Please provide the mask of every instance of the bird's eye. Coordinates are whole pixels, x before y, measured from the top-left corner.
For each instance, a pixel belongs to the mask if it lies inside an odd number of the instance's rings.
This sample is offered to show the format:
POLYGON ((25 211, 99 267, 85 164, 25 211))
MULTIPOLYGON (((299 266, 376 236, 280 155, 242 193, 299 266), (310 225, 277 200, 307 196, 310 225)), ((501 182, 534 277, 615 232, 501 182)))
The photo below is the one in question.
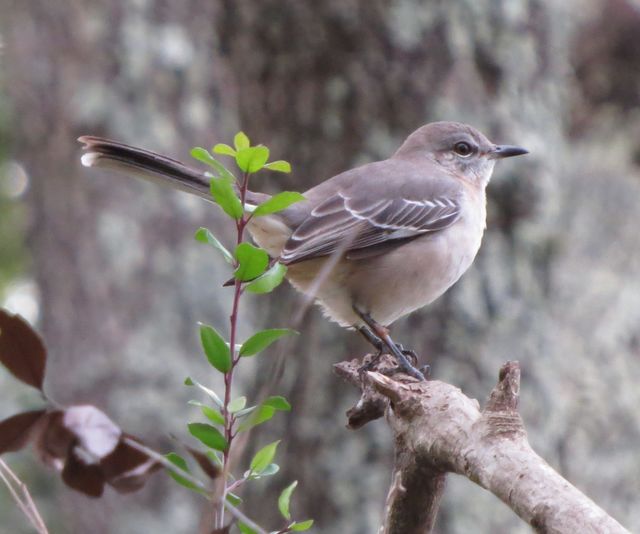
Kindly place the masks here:
POLYGON ((473 152, 473 147, 469 143, 465 142, 459 142, 454 145, 453 149, 455 153, 462 157, 469 157, 473 152))

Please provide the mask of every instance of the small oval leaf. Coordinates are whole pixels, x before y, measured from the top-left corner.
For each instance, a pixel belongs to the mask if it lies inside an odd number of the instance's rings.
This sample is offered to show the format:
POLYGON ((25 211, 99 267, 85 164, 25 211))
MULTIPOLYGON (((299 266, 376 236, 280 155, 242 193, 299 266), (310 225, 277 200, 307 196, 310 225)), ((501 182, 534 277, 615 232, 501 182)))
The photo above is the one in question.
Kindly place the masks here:
POLYGON ((253 216, 257 217, 278 212, 283 210, 295 203, 305 200, 305 198, 301 193, 288 191, 285 191, 272 196, 269 200, 257 206, 253 212, 253 216))
POLYGON ((218 143, 212 148, 212 152, 219 154, 235 157, 236 151, 230 146, 226 144, 222 143, 218 143))
POLYGON ((17 451, 23 448, 33 436, 33 429, 45 413, 45 410, 37 410, 35 411, 23 412, 12 416, 0 422, 0 454, 17 451))
POLYGON ((214 391, 189 377, 187 377, 184 382, 185 385, 190 386, 196 386, 202 391, 210 397, 219 408, 222 408, 223 406, 222 400, 220 398, 214 391))
POLYGON ((262 351, 278 339, 284 336, 289 335, 297 334, 296 331, 289 329, 267 329, 256 333, 243 343, 239 353, 242 356, 252 356, 262 351))
POLYGON ((212 422, 220 425, 224 426, 224 418, 221 412, 217 409, 203 403, 199 401, 194 400, 190 400, 187 404, 194 406, 199 407, 204 416, 212 422))
POLYGON ((310 529, 314 522, 314 520, 313 519, 309 519, 301 522, 295 522, 288 526, 291 530, 296 532, 301 531, 305 531, 310 529))
POLYGON ((234 145, 236 150, 240 150, 244 148, 248 148, 250 145, 250 141, 247 135, 243 131, 239 131, 234 137, 234 145))
POLYGON ((224 177, 220 178, 212 178, 210 182, 210 187, 211 193, 216 203, 231 217, 237 220, 243 216, 243 211, 242 204, 235 191, 230 180, 227 178, 224 177))
POLYGON ((265 446, 258 451, 254 456, 251 461, 250 466, 251 471, 255 473, 259 473, 265 469, 270 464, 271 464, 276 453, 277 447, 281 440, 277 440, 265 446))
POLYGON ((231 357, 229 348, 224 340, 214 328, 208 325, 200 325, 200 335, 201 343, 207 358, 210 364, 219 371, 226 374, 231 368, 231 357))
POLYGON ((291 519, 290 508, 290 503, 291 497, 298 483, 297 481, 294 481, 282 491, 278 499, 278 507, 280 512, 285 519, 289 520, 291 519))
MULTIPOLYGON (((166 458, 173 464, 184 471, 188 473, 189 471, 186 460, 179 455, 173 452, 172 452, 165 455, 166 458)), ((190 481, 182 477, 170 470, 167 470, 168 474, 178 483, 183 486, 194 491, 201 492, 202 490, 197 486, 190 481)))
POLYGON ((46 358, 46 350, 42 339, 30 325, 19 315, 11 314, 3 308, 0 312, 0 361, 16 378, 29 385, 41 390, 45 374, 46 358))
POLYGON ((246 405, 247 399, 245 396, 241 396, 234 399, 229 403, 228 407, 228 411, 232 413, 234 413, 239 412, 239 411, 244 409, 246 405))
POLYGON ((196 232, 194 236, 197 241, 210 245, 216 249, 221 252, 224 258, 227 263, 232 264, 234 260, 232 255, 212 233, 207 228, 201 227, 196 232))
POLYGON ((284 411, 291 411, 291 404, 287 401, 285 397, 281 396, 271 396, 261 403, 265 406, 271 406, 277 410, 284 411))
POLYGON ((287 271, 287 267, 281 263, 277 262, 267 271, 263 275, 248 283, 245 287, 246 290, 252 293, 259 294, 263 294, 271 292, 282 283, 287 271))
POLYGON ((238 430, 240 432, 244 432, 269 420, 274 416, 276 409, 271 406, 261 405, 256 409, 239 425, 238 430))
POLYGON ((241 148, 235 155, 237 166, 243 171, 247 173, 255 173, 262 169, 268 160, 269 156, 269 151, 267 147, 261 146, 257 146, 253 147, 241 148))
POLYGON ((223 435, 214 427, 205 423, 189 423, 188 428, 190 433, 205 445, 213 449, 223 451, 227 449, 227 442, 223 435))
POLYGON ((267 252, 248 243, 245 242, 238 245, 235 252, 235 256, 239 264, 234 274, 236 280, 246 281, 255 279, 264 273, 269 263, 269 258, 267 252))
POLYGON ((264 168, 274 171, 286 173, 291 173, 291 166, 289 162, 282 160, 278 160, 276 161, 270 162, 264 165, 264 168))

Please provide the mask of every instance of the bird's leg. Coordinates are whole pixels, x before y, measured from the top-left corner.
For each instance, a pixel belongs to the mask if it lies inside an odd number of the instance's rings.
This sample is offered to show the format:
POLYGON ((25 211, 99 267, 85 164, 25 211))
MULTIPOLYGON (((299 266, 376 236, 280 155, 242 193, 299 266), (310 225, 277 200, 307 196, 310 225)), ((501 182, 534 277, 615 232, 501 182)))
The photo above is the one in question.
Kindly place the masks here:
POLYGON ((386 344, 367 326, 363 325, 357 327, 358 332, 379 352, 382 352, 386 344))
POLYGON ((372 370, 379 360, 385 346, 384 341, 379 338, 368 326, 364 325, 357 327, 358 332, 378 351, 368 363, 361 366, 359 371, 363 372, 372 370))
MULTIPOLYGON (((354 311, 365 323, 369 327, 370 331, 379 341, 383 342, 395 357, 398 363, 399 370, 408 374, 422 381, 425 380, 425 376, 411 364, 401 349, 394 343, 389 334, 388 329, 375 321, 370 314, 366 313, 354 306, 354 311)), ((361 331, 365 336, 369 341, 369 337, 361 331)))

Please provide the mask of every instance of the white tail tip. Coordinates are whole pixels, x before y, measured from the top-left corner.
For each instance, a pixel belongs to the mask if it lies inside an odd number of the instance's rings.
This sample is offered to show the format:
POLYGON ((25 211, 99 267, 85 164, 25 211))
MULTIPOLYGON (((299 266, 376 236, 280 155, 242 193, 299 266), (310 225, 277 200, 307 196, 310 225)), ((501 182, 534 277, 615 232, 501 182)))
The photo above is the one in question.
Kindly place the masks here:
POLYGON ((90 152, 83 154, 81 157, 81 164, 86 167, 90 167, 94 166, 96 162, 99 158, 100 154, 96 152, 90 152))

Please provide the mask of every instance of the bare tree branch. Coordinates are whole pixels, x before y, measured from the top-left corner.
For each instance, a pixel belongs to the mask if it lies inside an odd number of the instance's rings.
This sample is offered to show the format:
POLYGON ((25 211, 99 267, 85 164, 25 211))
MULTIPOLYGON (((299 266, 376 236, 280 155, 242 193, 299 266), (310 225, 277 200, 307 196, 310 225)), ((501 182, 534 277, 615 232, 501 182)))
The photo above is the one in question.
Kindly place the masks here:
POLYGON ((375 372, 360 372, 357 360, 335 365, 336 373, 361 389, 362 395, 356 406, 347 412, 350 428, 357 428, 384 415, 394 434, 395 446, 395 460, 393 480, 389 491, 381 534, 424 534, 432 531, 444 486, 445 474, 451 472, 463 475, 495 495, 538 532, 563 534, 584 533, 602 534, 629 533, 626 529, 550 467, 529 445, 525 428, 517 410, 519 395, 520 371, 518 362, 508 362, 501 368, 498 383, 491 393, 485 408, 481 411, 478 402, 465 396, 457 387, 438 381, 419 382, 403 375, 387 376, 391 361, 384 357, 375 372))

